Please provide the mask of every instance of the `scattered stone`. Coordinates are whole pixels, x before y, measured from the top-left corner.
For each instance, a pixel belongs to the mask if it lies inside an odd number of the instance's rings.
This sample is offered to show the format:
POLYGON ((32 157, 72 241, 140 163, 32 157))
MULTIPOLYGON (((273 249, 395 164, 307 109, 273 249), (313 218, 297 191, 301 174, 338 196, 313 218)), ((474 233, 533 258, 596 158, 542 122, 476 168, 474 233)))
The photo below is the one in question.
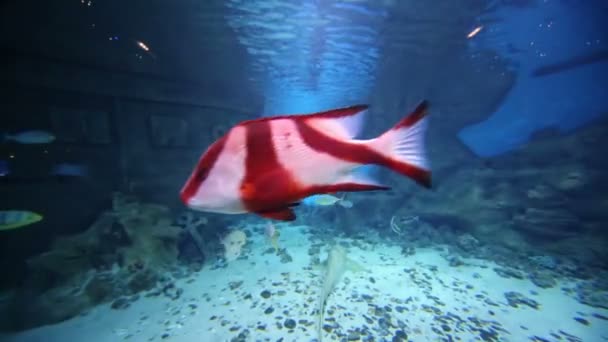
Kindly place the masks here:
POLYGON ((604 320, 608 320, 608 317, 602 315, 598 313, 593 313, 592 316, 599 319, 604 320))
POLYGON ((538 309, 540 304, 536 301, 530 298, 526 297, 522 294, 518 292, 512 291, 510 292, 506 292, 504 295, 508 302, 510 306, 517 308, 521 305, 525 305, 530 307, 534 309, 538 309))
POLYGON ((395 334, 392 340, 394 342, 404 342, 408 340, 408 336, 405 332, 401 330, 397 330, 396 332, 395 330, 395 334))
POLYGON ((183 289, 177 287, 171 282, 164 286, 162 292, 165 296, 173 300, 176 300, 180 298, 183 293, 183 289))
POLYGON ((500 276, 504 278, 509 278, 524 279, 524 275, 519 271, 514 269, 506 268, 494 268, 494 271, 500 276))
POLYGON ((243 281, 238 281, 234 282, 229 282, 229 288, 232 290, 234 290, 240 287, 243 283, 243 281))
POLYGON ((555 258, 547 255, 542 255, 540 256, 535 256, 529 257, 529 259, 535 266, 548 269, 553 270, 557 267, 558 264, 555 258))
POLYGON ((280 262, 283 263, 288 263, 293 261, 293 258, 288 254, 286 249, 284 248, 279 250, 280 262))
POLYGON ((588 305, 594 307, 599 308, 608 309, 608 291, 599 289, 593 284, 582 283, 577 286, 576 291, 576 298, 580 303, 588 305))
POLYGON ((249 338, 250 333, 248 329, 244 329, 244 330, 240 332, 238 336, 235 337, 230 340, 232 342, 246 342, 250 339, 249 338))
POLYGON ((464 265, 464 262, 459 258, 455 256, 450 256, 448 260, 450 268, 451 267, 456 267, 464 265))
POLYGON ((274 308, 273 307, 269 307, 263 312, 266 314, 271 314, 274 310, 274 308))
POLYGON ((468 234, 463 234, 458 237, 456 241, 457 245, 463 250, 467 252, 471 252, 475 250, 476 250, 479 245, 479 241, 474 237, 471 235, 467 233, 468 234))
POLYGON ((167 333, 163 333, 161 336, 162 339, 167 339, 170 335, 167 333))
POLYGON ((130 306, 130 302, 128 298, 124 297, 121 297, 117 299, 111 304, 111 308, 116 310, 120 310, 125 309, 130 306))
POLYGON ((416 251, 414 247, 410 246, 403 246, 401 249, 401 253, 402 255, 407 257, 408 256, 412 256, 416 254, 416 251))
POLYGON ((260 295, 264 298, 266 299, 270 297, 271 296, 271 292, 267 290, 263 290, 265 291, 262 291, 260 295))
POLYGON ((286 319, 283 324, 287 329, 294 329, 296 325, 296 324, 295 320, 291 319, 286 319))
POLYGON ((588 321, 585 319, 581 317, 574 317, 574 320, 586 326, 589 326, 590 325, 589 321, 588 321))
POLYGON ((529 275, 531 281, 537 286, 543 288, 550 288, 555 286, 556 284, 556 280, 547 272, 534 272, 529 275))
POLYGON ((348 334, 347 339, 349 341, 356 341, 360 340, 360 333, 356 331, 353 331, 348 334))

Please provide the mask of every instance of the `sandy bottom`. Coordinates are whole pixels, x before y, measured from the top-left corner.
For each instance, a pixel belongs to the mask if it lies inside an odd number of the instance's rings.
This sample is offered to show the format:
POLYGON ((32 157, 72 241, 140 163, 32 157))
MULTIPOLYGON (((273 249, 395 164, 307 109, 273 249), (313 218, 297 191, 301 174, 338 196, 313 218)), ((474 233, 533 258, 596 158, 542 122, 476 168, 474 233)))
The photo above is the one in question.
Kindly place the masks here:
MULTIPOLYGON (((346 272, 327 302, 322 340, 415 341, 608 341, 608 311, 581 305, 565 292, 577 284, 563 282, 554 288, 540 289, 527 280, 505 279, 494 273, 494 264, 480 260, 465 260, 464 266, 450 267, 439 249, 419 249, 414 256, 402 256, 400 248, 344 239, 349 245, 349 257, 364 267, 364 271, 346 272), (538 303, 537 309, 527 305, 510 306, 504 293, 515 291, 538 303)), ((263 226, 250 226, 253 235, 248 244, 247 257, 232 262, 225 268, 206 267, 194 276, 176 281, 176 285, 184 290, 182 296, 175 300, 164 297, 143 297, 124 310, 114 310, 108 305, 99 306, 85 315, 57 324, 2 337, 8 341, 63 341, 107 342, 124 341, 307 341, 318 340, 316 309, 324 268, 311 266, 311 237, 306 226, 282 226, 280 243, 294 259, 290 263, 281 263, 279 256, 267 253, 269 245, 263 236, 263 226)), ((323 260, 330 246, 323 246, 321 254, 323 260)))

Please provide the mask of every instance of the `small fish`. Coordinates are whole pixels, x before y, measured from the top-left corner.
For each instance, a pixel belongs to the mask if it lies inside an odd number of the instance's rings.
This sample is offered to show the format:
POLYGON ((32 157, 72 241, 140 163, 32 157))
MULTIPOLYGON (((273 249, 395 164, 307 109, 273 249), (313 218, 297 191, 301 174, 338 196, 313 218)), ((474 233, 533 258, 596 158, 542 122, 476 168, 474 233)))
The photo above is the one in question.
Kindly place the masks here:
POLYGON ((278 253, 279 249, 278 240, 280 233, 279 232, 271 222, 268 222, 265 228, 265 235, 270 242, 273 246, 275 250, 275 253, 278 253))
POLYGON ((87 166, 82 164, 72 163, 61 163, 53 165, 50 173, 54 176, 67 177, 84 177, 88 176, 89 171, 87 166))
POLYGON ((362 165, 371 164, 383 166, 408 177, 427 188, 431 185, 430 171, 424 152, 424 134, 426 130, 428 105, 425 100, 408 116, 380 136, 369 140, 354 139, 363 128, 363 115, 368 107, 360 105, 313 114, 270 117, 241 122, 212 144, 202 156, 180 192, 180 198, 187 207, 195 210, 229 214, 254 213, 267 218, 288 221, 295 220, 296 216, 292 207, 301 200, 311 195, 355 191, 386 190, 390 188, 354 171, 362 165))
POLYGON ((55 140, 55 136, 51 133, 41 130, 31 130, 13 134, 8 134, 4 135, 4 141, 12 141, 23 144, 47 144, 52 142, 55 140))
POLYGON ((0 231, 14 229, 33 224, 42 220, 43 216, 39 214, 30 211, 20 210, 0 210, 0 231))
POLYGON ((10 171, 10 167, 8 161, 4 160, 0 160, 0 177, 8 176, 11 172, 10 171))
POLYGON ((329 194, 317 194, 319 195, 314 195, 307 197, 302 200, 302 204, 310 206, 326 206, 339 205, 345 208, 350 208, 353 206, 352 202, 329 194))
POLYGON ((320 293, 319 301, 317 310, 318 318, 317 329, 319 341, 322 341, 322 329, 324 318, 325 309, 328 297, 332 293, 336 286, 340 281, 344 273, 349 270, 354 272, 363 271, 364 269, 362 266, 347 257, 347 251, 342 247, 336 244, 329 252, 326 262, 325 273, 324 271, 322 291, 320 293))

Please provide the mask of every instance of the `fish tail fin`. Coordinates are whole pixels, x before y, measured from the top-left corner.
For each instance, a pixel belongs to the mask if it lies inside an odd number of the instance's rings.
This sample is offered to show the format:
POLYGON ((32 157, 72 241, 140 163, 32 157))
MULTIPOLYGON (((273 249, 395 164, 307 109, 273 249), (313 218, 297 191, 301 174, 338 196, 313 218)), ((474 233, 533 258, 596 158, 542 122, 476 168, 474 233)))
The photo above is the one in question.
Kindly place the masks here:
POLYGON ((431 172, 425 152, 425 134, 428 123, 428 101, 423 101, 408 115, 401 120, 392 128, 370 142, 370 147, 378 153, 381 157, 378 164, 389 168, 412 179, 421 185, 427 188, 431 188, 431 172))

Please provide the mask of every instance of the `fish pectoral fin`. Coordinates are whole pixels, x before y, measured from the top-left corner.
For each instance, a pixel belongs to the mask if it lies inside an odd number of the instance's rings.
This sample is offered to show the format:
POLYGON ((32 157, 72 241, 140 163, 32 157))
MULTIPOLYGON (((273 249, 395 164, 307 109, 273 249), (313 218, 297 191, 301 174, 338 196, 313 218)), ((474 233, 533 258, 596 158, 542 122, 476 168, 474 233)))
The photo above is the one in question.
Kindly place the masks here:
POLYGON ((284 221, 293 221, 297 218, 294 212, 291 208, 287 207, 284 208, 282 208, 273 210, 259 211, 255 213, 266 218, 284 221))

